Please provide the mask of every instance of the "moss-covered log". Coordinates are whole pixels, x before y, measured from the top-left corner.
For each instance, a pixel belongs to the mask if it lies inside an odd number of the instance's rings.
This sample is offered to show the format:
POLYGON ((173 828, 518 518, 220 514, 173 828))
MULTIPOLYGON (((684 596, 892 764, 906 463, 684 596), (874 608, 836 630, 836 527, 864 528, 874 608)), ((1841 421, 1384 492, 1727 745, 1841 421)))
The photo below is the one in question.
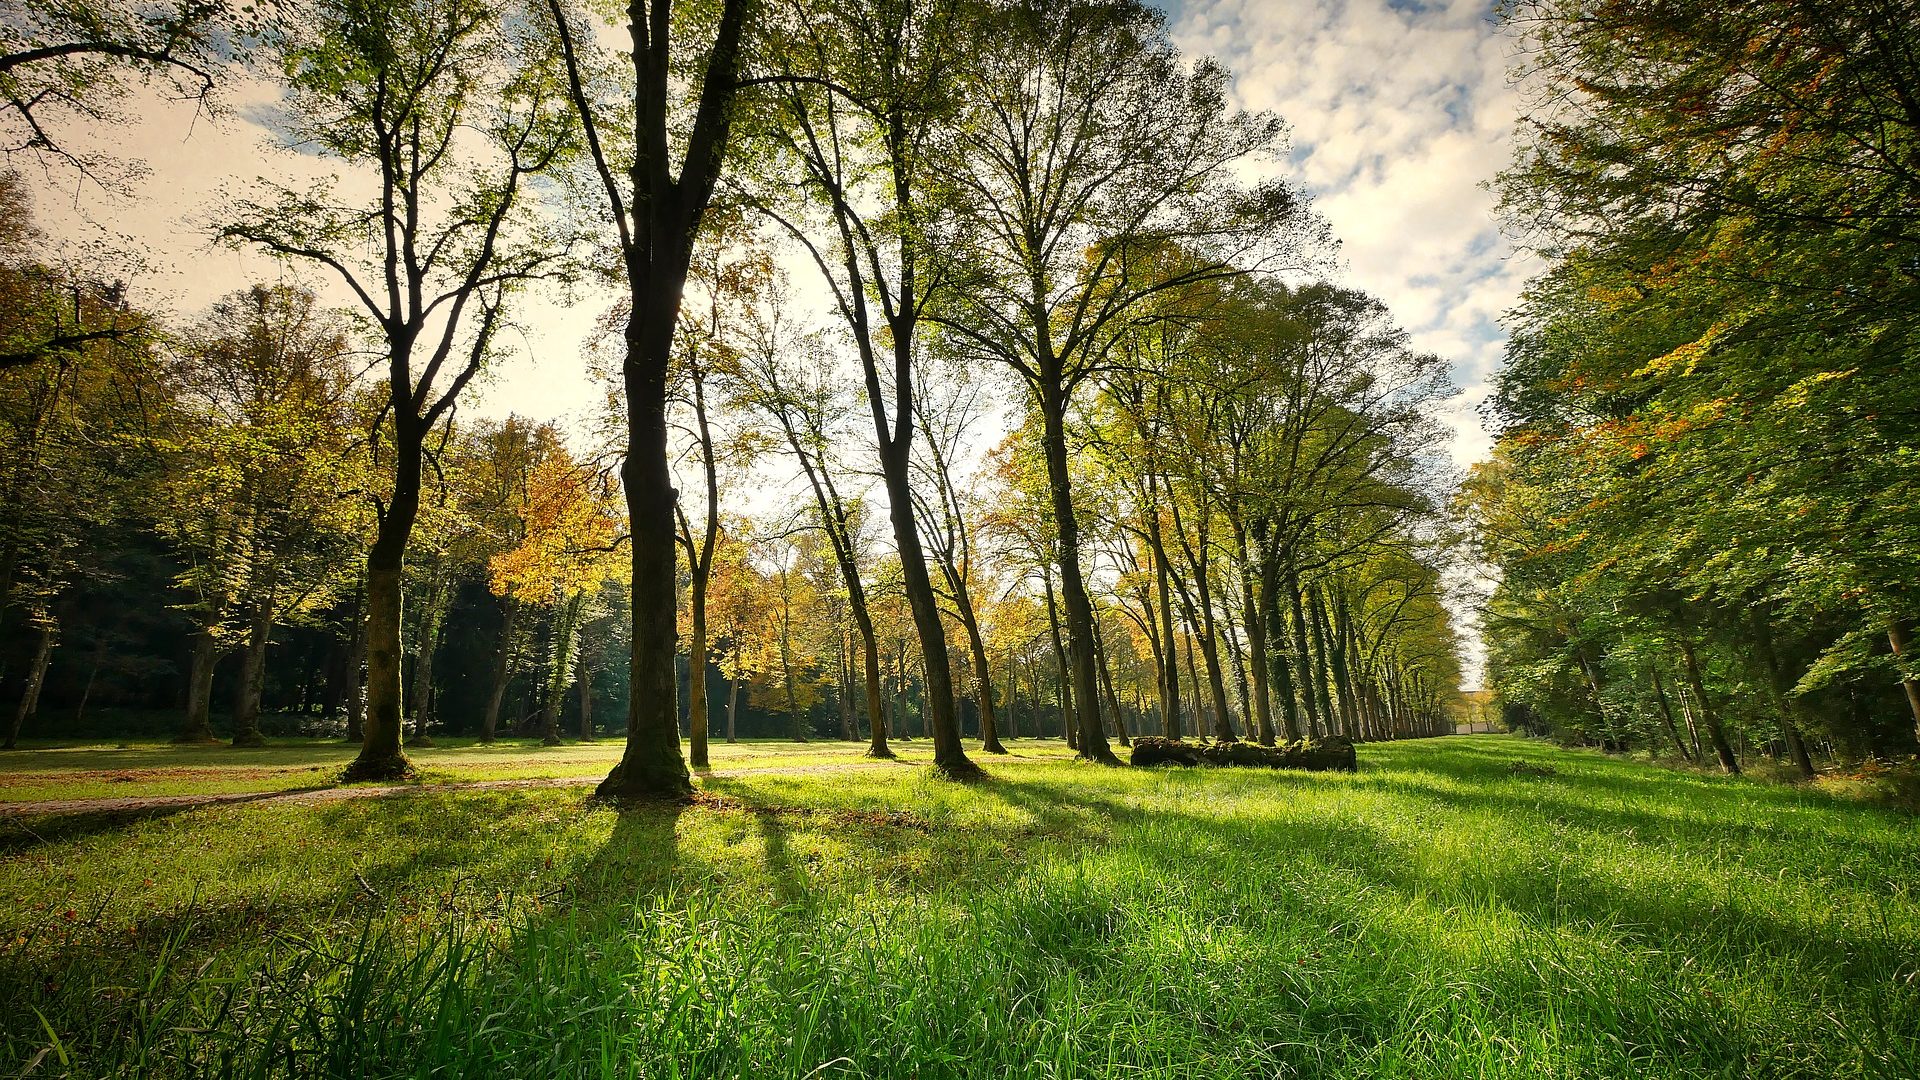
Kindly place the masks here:
POLYGON ((1330 737, 1315 740, 1305 739, 1270 747, 1244 742, 1189 742, 1158 737, 1142 737, 1134 740, 1131 761, 1136 766, 1168 764, 1281 768, 1311 771, 1356 771, 1357 759, 1354 743, 1344 738, 1330 737))

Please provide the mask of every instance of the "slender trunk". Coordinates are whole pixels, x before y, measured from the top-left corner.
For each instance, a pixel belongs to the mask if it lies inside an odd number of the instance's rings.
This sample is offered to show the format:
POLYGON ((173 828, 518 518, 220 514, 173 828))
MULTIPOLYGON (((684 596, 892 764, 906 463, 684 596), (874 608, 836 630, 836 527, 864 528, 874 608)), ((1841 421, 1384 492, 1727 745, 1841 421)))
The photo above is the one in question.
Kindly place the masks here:
POLYGON ((1308 641, 1309 630, 1305 614, 1298 575, 1290 553, 1286 556, 1285 579, 1285 593, 1290 605, 1294 660, 1297 668, 1299 695, 1306 714, 1306 729, 1315 740, 1323 736, 1322 720, 1314 687, 1315 672, 1308 641))
MULTIPOLYGON (((1905 624, 1899 620, 1891 620, 1888 625, 1889 644, 1898 665, 1907 662, 1910 643, 1905 624)), ((1908 675, 1902 669, 1900 681, 1914 719, 1916 738, 1920 738, 1920 680, 1908 675)))
POLYGON ((501 598, 502 621, 493 667, 489 693, 481 724, 480 741, 487 745, 495 741, 499 716, 505 693, 511 678, 513 655, 516 649, 515 637, 518 623, 519 604, 511 596, 501 598))
POLYGON ((1108 710, 1113 719, 1119 743, 1123 747, 1132 745, 1126 725, 1125 715, 1120 706, 1115 689, 1109 658, 1104 645, 1104 635, 1096 628, 1095 644, 1100 671, 1102 686, 1108 710))
POLYGON ((688 646, 689 717, 688 730, 689 762, 693 769, 710 768, 709 742, 710 708, 707 681, 708 652, 706 575, 695 569, 691 591, 690 632, 688 646))
POLYGON ((1077 724, 1074 709, 1074 697, 1069 662, 1064 644, 1058 606, 1051 576, 1043 574, 1049 627, 1058 676, 1058 697, 1060 708, 1062 738, 1071 749, 1076 747, 1077 724))
POLYGON ((430 747, 434 745, 428 730, 431 724, 434 699, 433 667, 442 628, 446 601, 441 569, 437 564, 429 577, 427 593, 422 602, 417 636, 415 665, 412 672, 410 708, 412 731, 406 742, 409 747, 430 747))
POLYGON ((256 747, 264 745, 259 725, 266 653, 271 635, 272 611, 268 601, 262 597, 253 604, 247 639, 242 655, 242 670, 236 687, 232 745, 238 747, 256 747))
POLYGON ((215 741, 210 724, 210 712, 213 678, 219 655, 214 628, 207 627, 200 630, 193 639, 188 678, 188 694, 185 721, 182 729, 175 739, 175 743, 203 743, 215 741))
POLYGON ((1709 703, 1694 647, 1689 639, 1681 637, 1678 642, 1692 690, 1699 703, 1701 716, 1723 771, 1729 774, 1739 774, 1741 770, 1721 723, 1709 703))
POLYGON ((74 723, 77 729, 83 724, 86 710, 105 656, 97 649, 91 664, 80 696, 74 712, 74 723))
POLYGON ((1040 397, 1043 416, 1043 441, 1058 548, 1057 552, 1061 597, 1067 634, 1066 643, 1077 710, 1076 747, 1082 758, 1104 764, 1119 765, 1108 743, 1100 717, 1093 640, 1093 611, 1082 574, 1078 522, 1071 494, 1071 482, 1064 428, 1067 400, 1056 369, 1040 397))
POLYGON ((1802 779, 1812 779, 1816 773, 1800 729, 1798 705, 1789 693, 1791 687, 1777 653, 1769 616, 1765 606, 1755 607, 1755 637, 1767 685, 1770 691, 1787 748, 1802 779))
POLYGON ((579 619, 585 603, 585 593, 568 596, 558 607, 552 632, 551 663, 546 691, 543 696, 542 719, 543 745, 560 746, 559 721, 566 690, 570 684, 579 619))
POLYGON ((35 652, 29 666, 25 685, 4 744, 0 748, 12 750, 17 748, 19 735, 26 722, 36 715, 40 695, 50 663, 57 635, 57 626, 50 617, 40 620, 37 627, 35 652))
POLYGON ((729 697, 727 709, 726 740, 729 744, 737 743, 736 724, 738 712, 739 692, 741 679, 737 676, 729 680, 729 697))
POLYGON ((1281 604, 1281 553, 1277 545, 1272 545, 1265 530, 1260 528, 1257 534, 1261 553, 1260 584, 1260 617, 1263 645, 1267 653, 1264 667, 1269 677, 1272 694, 1278 698, 1282 707, 1283 733, 1287 741, 1296 743, 1301 737, 1299 708, 1292 680, 1292 666, 1287 647, 1288 638, 1285 614, 1281 604))
POLYGON ((364 618, 364 597, 356 603, 348 651, 346 683, 346 743, 357 744, 364 742, 364 719, 366 699, 364 674, 368 655, 368 638, 366 622, 364 618))
POLYGON ((1314 676, 1312 684, 1327 733, 1351 735, 1351 731, 1347 729, 1345 717, 1337 715, 1329 688, 1332 681, 1331 675, 1332 669, 1324 607, 1318 585, 1308 590, 1307 598, 1310 638, 1314 654, 1314 676))
POLYGON ((592 669, 583 661, 579 663, 576 675, 581 741, 593 741, 595 738, 592 720, 592 669))
MULTIPOLYGON (((1146 532, 1155 575, 1159 636, 1164 646, 1165 657, 1159 672, 1163 735, 1176 740, 1183 737, 1177 651, 1172 607, 1171 568, 1166 552, 1156 501, 1150 499, 1146 532)), ((1149 491, 1154 490, 1154 481, 1149 477, 1149 491)))
POLYGON ((1008 752, 1000 740, 994 707, 990 666, 979 624, 963 582, 955 592, 959 617, 967 636, 976 689, 983 753, 1004 754, 1008 752))
POLYGON ((1682 758, 1689 761, 1696 760, 1679 733, 1672 711, 1671 705, 1657 666, 1652 669, 1651 674, 1657 701, 1660 707, 1664 725, 1682 758))

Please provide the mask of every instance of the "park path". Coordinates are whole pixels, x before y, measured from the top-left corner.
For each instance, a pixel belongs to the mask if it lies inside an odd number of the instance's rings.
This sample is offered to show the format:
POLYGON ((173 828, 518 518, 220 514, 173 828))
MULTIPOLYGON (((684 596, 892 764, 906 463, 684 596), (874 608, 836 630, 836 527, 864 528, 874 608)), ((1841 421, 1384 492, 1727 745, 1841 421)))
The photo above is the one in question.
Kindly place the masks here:
MULTIPOLYGON (((277 791, 116 797, 0 803, 0 819, 56 816, 95 813, 138 813, 236 804, 269 803, 288 805, 318 805, 354 799, 389 797, 411 793, 538 789, 595 785, 604 777, 604 772, 588 776, 285 789, 277 791)), ((911 762, 859 760, 843 763, 710 769, 695 772, 698 778, 723 778, 753 776, 805 775, 912 767, 911 762)))

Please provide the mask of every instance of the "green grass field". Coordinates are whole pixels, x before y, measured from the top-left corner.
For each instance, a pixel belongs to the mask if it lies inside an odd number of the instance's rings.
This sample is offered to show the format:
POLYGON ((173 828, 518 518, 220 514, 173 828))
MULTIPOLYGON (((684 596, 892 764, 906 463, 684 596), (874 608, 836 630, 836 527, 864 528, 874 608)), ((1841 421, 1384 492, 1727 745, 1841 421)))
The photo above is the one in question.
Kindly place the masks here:
MULTIPOLYGON (((914 767, 708 777, 699 805, 619 813, 585 806, 586 789, 435 790, 312 806, 262 802, 157 815, 0 819, 0 1070, 41 1076, 632 1077, 1920 1077, 1920 837, 1912 816, 1784 786, 1676 773, 1500 735, 1364 746, 1358 775, 1108 769, 1040 757, 988 762, 992 780, 958 787, 914 767)), ((801 760, 829 748, 762 746, 760 758, 801 760)))
MULTIPOLYGON (((238 748, 222 745, 180 746, 165 742, 29 744, 29 752, 0 756, 0 805, 35 801, 287 791, 332 785, 359 748, 336 740, 285 740, 265 748, 238 748)), ((545 748, 536 740, 514 739, 483 745, 472 739, 441 739, 435 747, 408 749, 423 785, 482 781, 603 776, 618 760, 623 746, 617 738, 545 748)), ((865 743, 753 740, 732 744, 714 741, 710 755, 713 768, 722 772, 851 763, 863 760, 865 743)), ((895 740, 892 745, 900 761, 920 765, 932 761, 931 744, 924 740, 895 740)), ((1071 755, 1059 741, 1014 741, 1020 756, 1066 757, 1071 755)))

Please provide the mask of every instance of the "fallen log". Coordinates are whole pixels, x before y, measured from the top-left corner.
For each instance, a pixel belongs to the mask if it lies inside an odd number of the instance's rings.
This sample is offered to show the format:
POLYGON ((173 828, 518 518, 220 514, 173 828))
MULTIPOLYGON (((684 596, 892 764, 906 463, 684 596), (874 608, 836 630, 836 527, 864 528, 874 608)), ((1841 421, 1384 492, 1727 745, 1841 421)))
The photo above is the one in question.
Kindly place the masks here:
POLYGON ((1163 765, 1258 767, 1312 771, 1357 771, 1357 757, 1354 744, 1343 737, 1331 736, 1316 740, 1305 739, 1272 747, 1238 741, 1225 743, 1191 742, 1148 736, 1133 740, 1131 763, 1137 766, 1163 765))

